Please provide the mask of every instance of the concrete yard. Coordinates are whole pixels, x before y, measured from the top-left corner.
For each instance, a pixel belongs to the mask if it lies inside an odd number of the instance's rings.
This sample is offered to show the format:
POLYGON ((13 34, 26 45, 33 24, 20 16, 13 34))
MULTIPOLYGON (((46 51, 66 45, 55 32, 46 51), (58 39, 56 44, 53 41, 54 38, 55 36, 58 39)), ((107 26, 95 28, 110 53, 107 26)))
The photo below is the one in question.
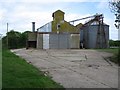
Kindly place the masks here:
POLYGON ((66 88, 118 88, 118 66, 113 63, 109 62, 105 59, 107 57, 112 55, 109 53, 104 52, 100 52, 93 50, 68 49, 64 50, 60 49, 61 50, 52 50, 28 49, 29 50, 23 49, 16 49, 14 50, 10 50, 13 52, 17 55, 22 57, 23 58, 29 63, 31 63, 36 67, 42 71, 44 71, 47 75, 51 76, 53 80, 59 83, 65 87, 66 88))

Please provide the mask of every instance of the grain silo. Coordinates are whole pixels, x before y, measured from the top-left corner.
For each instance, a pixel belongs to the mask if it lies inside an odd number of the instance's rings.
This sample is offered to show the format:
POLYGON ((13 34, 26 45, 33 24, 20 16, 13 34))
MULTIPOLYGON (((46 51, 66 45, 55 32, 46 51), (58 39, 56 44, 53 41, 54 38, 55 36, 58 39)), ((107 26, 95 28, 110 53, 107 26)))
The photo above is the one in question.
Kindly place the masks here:
POLYGON ((105 24, 106 23, 101 24, 100 25, 98 21, 93 21, 92 23, 85 25, 81 28, 80 33, 80 43, 83 43, 83 47, 86 48, 108 48, 109 46, 109 25, 105 24))

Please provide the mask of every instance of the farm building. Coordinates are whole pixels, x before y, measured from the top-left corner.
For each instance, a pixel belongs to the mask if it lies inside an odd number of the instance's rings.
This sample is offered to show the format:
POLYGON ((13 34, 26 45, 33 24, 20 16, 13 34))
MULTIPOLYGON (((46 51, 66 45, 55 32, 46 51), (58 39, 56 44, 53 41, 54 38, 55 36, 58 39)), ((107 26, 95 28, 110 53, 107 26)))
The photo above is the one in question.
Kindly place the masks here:
MULTIPOLYGON (((79 29, 77 29, 77 27, 72 25, 68 22, 64 20, 64 12, 60 11, 62 10, 58 10, 52 14, 53 19, 54 20, 37 29, 37 32, 34 32, 35 30, 31 33, 28 34, 28 42, 27 46, 28 48, 30 47, 34 47, 40 49, 66 49, 75 48, 79 48, 80 44, 80 36, 79 29)), ((34 29, 34 22, 33 24, 33 29, 34 29)))
POLYGON ((35 29, 35 22, 32 23, 33 27, 33 32, 29 33, 28 36, 27 48, 32 47, 40 49, 69 49, 76 48, 74 49, 85 48, 108 48, 109 46, 109 25, 103 23, 103 15, 101 14, 98 15, 98 14, 91 16, 75 20, 71 21, 68 22, 64 20, 64 12, 60 10, 56 10, 52 15, 53 19, 54 20, 38 28, 36 32, 35 29), (86 19, 89 18, 93 18, 84 24, 80 23, 79 24, 75 26, 71 24, 70 23, 70 22, 74 22, 80 20, 86 19))

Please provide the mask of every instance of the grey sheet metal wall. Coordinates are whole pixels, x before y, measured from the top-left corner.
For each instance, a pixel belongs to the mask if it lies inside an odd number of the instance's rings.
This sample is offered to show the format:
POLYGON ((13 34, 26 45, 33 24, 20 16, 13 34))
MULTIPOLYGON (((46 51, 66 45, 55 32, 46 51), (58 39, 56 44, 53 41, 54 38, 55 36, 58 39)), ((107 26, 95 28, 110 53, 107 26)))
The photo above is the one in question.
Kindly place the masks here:
MULTIPOLYGON (((80 40, 80 34, 76 34, 64 33, 58 33, 60 34, 54 33, 49 33, 49 40, 48 38, 49 42, 48 40, 49 43, 45 43, 49 45, 45 45, 49 47, 49 48, 46 49, 65 49, 75 48, 79 48, 80 40)), ((37 41, 37 48, 41 49, 45 49, 47 48, 43 48, 45 47, 43 46, 44 44, 44 40, 43 37, 44 39, 43 35, 45 34, 38 34, 37 41)))
POLYGON ((50 46, 49 45, 50 49, 68 49, 69 47, 69 43, 70 39, 69 41, 70 37, 70 34, 64 34, 66 33, 62 34, 64 33, 60 34, 50 34, 49 40, 49 44, 50 46))
POLYGON ((58 41, 59 43, 58 36, 57 34, 50 34, 49 37, 49 48, 51 49, 55 49, 59 48, 59 44, 58 41))
POLYGON ((65 49, 78 48, 80 47, 80 34, 75 34, 65 33, 62 33, 58 34, 50 34, 49 37, 50 35, 49 40, 49 44, 50 46, 49 45, 50 49, 65 49))
POLYGON ((70 37, 70 34, 69 33, 67 34, 60 34, 58 35, 59 39, 59 48, 62 49, 69 49, 69 43, 70 39, 69 41, 70 37))

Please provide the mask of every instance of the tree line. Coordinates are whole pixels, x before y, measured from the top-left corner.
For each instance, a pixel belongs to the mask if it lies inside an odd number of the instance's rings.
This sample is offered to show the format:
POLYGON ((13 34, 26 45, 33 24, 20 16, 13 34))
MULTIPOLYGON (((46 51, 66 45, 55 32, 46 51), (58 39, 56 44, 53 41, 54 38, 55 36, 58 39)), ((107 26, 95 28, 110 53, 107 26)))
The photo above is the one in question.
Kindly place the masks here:
POLYGON ((27 37, 27 36, 30 31, 26 31, 22 33, 21 33, 17 31, 12 30, 10 31, 6 34, 7 35, 3 37, 2 40, 2 44, 3 48, 13 49, 22 48, 26 47, 27 37))
POLYGON ((111 40, 109 40, 109 46, 112 47, 119 47, 120 45, 120 40, 115 40, 117 41, 111 40))

